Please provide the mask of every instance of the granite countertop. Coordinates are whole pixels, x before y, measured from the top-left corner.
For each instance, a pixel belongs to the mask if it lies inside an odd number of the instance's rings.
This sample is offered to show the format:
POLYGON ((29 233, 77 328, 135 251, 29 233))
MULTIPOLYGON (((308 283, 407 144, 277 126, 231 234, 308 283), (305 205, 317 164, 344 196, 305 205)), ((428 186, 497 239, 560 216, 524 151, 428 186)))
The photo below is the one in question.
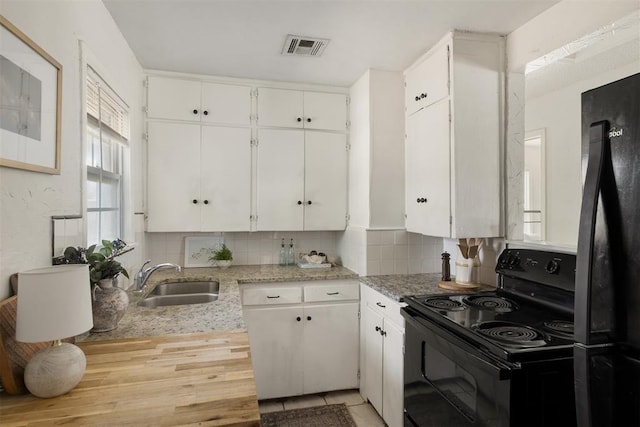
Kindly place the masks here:
MULTIPOLYGON (((423 274, 370 276, 360 277, 360 282, 388 297, 396 301, 402 302, 405 296, 414 295, 455 293, 456 291, 441 288, 437 285, 441 280, 441 273, 425 273, 423 274)), ((487 285, 482 285, 479 291, 484 290, 491 290, 495 288, 487 285)))
POLYGON ((171 269, 162 269, 155 272, 149 279, 142 295, 136 295, 131 290, 127 291, 131 303, 115 330, 101 333, 86 333, 77 337, 77 341, 94 341, 110 339, 158 336, 198 332, 246 330, 242 315, 242 309, 238 284, 339 279, 358 278, 357 274, 343 267, 337 267, 318 269, 304 269, 292 266, 284 267, 276 265, 251 265, 247 266, 233 266, 226 269, 214 268, 185 268, 181 273, 171 269), (170 281, 184 282, 202 280, 216 280, 220 282, 219 299, 210 303, 168 306, 151 308, 137 305, 138 301, 152 291, 156 285, 170 281))

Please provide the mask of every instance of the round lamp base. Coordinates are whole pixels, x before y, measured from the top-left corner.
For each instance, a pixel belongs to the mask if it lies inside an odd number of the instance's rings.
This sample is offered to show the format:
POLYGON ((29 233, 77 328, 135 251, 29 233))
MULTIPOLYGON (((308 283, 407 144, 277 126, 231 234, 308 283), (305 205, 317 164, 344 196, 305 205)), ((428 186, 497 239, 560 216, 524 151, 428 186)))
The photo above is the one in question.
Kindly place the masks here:
POLYGON ((35 355, 28 363, 24 373, 24 381, 27 388, 33 395, 43 398, 48 398, 62 395, 70 391, 79 383, 83 376, 86 368, 86 357, 80 348, 72 344, 65 343, 44 349, 35 355))

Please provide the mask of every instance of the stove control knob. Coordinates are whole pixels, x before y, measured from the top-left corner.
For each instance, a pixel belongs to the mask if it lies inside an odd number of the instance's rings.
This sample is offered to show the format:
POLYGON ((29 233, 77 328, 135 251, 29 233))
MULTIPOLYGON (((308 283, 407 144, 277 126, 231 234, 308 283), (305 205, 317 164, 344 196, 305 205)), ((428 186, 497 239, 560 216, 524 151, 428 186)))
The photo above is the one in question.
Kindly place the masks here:
POLYGON ((509 265, 512 267, 518 266, 519 265, 521 260, 520 259, 518 255, 519 254, 515 254, 509 261, 509 265))
POLYGON ((550 274, 554 274, 558 272, 560 267, 560 266, 557 260, 550 260, 545 266, 545 271, 550 274))

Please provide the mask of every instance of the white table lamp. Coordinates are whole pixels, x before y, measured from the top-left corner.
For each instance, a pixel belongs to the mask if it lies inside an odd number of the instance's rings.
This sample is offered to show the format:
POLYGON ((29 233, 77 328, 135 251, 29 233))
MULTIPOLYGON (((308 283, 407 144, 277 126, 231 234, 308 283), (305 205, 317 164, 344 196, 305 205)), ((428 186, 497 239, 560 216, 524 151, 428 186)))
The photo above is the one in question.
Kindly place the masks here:
POLYGON ((80 382, 86 368, 86 358, 81 349, 73 344, 60 342, 64 338, 72 337, 85 332, 92 328, 93 324, 91 300, 91 290, 88 265, 79 264, 54 266, 18 273, 16 337, 18 341, 31 343, 35 342, 52 341, 52 346, 39 352, 28 362, 24 375, 24 381, 27 388, 35 396, 46 398, 65 394, 71 390, 80 382))

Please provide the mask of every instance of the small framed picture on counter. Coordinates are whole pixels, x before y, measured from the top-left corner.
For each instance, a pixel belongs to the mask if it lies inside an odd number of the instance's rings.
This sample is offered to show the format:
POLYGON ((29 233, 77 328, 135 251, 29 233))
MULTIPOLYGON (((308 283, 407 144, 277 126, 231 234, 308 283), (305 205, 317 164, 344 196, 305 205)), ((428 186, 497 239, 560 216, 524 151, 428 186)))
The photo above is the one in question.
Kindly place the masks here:
POLYGON ((221 247, 224 242, 224 237, 192 237, 185 237, 185 256, 184 267, 212 267, 213 265, 209 260, 213 253, 221 247))

